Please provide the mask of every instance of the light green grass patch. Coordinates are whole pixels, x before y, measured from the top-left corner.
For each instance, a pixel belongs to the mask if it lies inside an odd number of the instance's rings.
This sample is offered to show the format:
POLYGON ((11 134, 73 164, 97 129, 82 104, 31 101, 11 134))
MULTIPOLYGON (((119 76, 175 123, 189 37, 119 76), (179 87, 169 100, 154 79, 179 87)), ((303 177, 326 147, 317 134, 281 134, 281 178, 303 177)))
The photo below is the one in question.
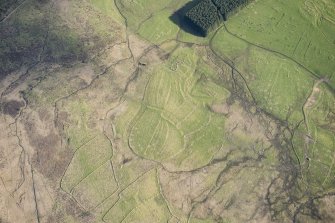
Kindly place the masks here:
MULTIPOLYGON (((125 123, 129 123, 127 139, 132 149, 141 156, 147 158, 159 161, 174 168, 183 169, 195 168, 206 164, 212 157, 215 152, 220 148, 224 141, 224 116, 213 113, 208 107, 212 103, 222 102, 229 96, 229 92, 221 86, 214 82, 215 72, 208 67, 202 66, 204 62, 200 58, 196 50, 189 48, 178 48, 170 57, 167 61, 149 70, 147 74, 149 77, 145 89, 143 101, 140 101, 141 107, 131 121, 126 121, 130 116, 126 118, 119 117, 122 127, 125 123), (199 66, 198 61, 202 61, 199 66)), ((134 111, 130 111, 125 114, 134 114, 134 111)))
POLYGON ((226 56, 230 59, 232 60, 239 57, 245 55, 246 51, 249 46, 249 44, 233 36, 226 32, 225 28, 221 28, 214 37, 211 43, 211 45, 215 51, 219 52, 221 57, 222 56, 226 56))
POLYGON ((176 38, 180 41, 188 43, 192 43, 205 45, 209 43, 210 39, 213 37, 214 33, 215 32, 211 32, 207 37, 203 37, 197 36, 187 32, 182 29, 181 29, 178 34, 178 38, 176 38))
POLYGON ((249 55, 250 58, 249 63, 251 73, 255 74, 254 81, 250 82, 250 86, 259 104, 271 113, 283 120, 290 116, 291 121, 298 121, 302 119, 301 113, 301 109, 305 101, 308 96, 313 85, 313 79, 301 68, 291 61, 284 58, 281 58, 273 54, 253 47, 249 55))
POLYGON ((142 37, 155 44, 160 44, 165 41, 175 39, 176 36, 179 28, 171 21, 170 21, 169 17, 172 13, 168 10, 164 10, 155 14, 147 20, 140 25, 138 32, 142 37))
POLYGON ((107 16, 113 17, 112 18, 121 23, 125 22, 124 21, 124 20, 120 14, 115 4, 115 1, 113 0, 91 0, 91 3, 98 9, 102 12, 105 12, 103 13, 107 16))
POLYGON ((112 155, 112 150, 111 145, 108 139, 102 134, 98 134, 91 139, 87 138, 85 143, 76 151, 71 162, 68 167, 62 179, 61 184, 62 188, 69 192, 70 192, 83 180, 88 176, 98 169, 103 165, 109 160, 111 159, 112 155))
POLYGON ((117 184, 114 177, 113 172, 112 166, 110 161, 107 162, 100 166, 93 172, 83 179, 79 184, 74 187, 73 191, 73 195, 82 205, 88 209, 92 209, 96 207, 100 204, 106 199, 110 197, 117 189, 117 184))
MULTIPOLYGON (((192 223, 214 223, 218 221, 211 219, 201 219, 193 217, 194 218, 190 218, 189 222, 192 223)), ((229 222, 225 222, 223 223, 227 223, 229 222)))
POLYGON ((212 43, 212 48, 221 55, 228 58, 241 73, 244 77, 255 99, 259 106, 268 112, 283 120, 287 119, 295 123, 303 119, 301 109, 313 85, 313 78, 302 68, 290 60, 274 53, 249 45, 243 41, 231 35, 223 29, 218 32, 212 43))
POLYGON ((131 100, 133 99, 128 98, 126 103, 123 104, 122 109, 123 110, 124 110, 123 114, 116 117, 117 121, 115 127, 115 134, 120 136, 124 139, 128 138, 127 137, 127 134, 128 126, 131 125, 132 119, 134 117, 138 114, 141 108, 141 104, 137 101, 131 100))
POLYGON ((88 127, 88 123, 91 115, 92 109, 85 101, 81 100, 76 100, 74 101, 70 101, 65 107, 66 112, 70 115, 70 119, 71 125, 66 125, 65 130, 67 135, 69 139, 69 144, 72 149, 75 150, 85 143, 89 139, 93 138, 96 134, 96 131, 88 127))
POLYGON ((167 222, 171 216, 170 215, 169 211, 164 199, 160 193, 160 187, 157 181, 156 170, 152 170, 139 179, 135 184, 133 184, 127 188, 121 193, 120 198, 116 205, 111 208, 109 212, 105 215, 104 221, 109 222, 167 222))
POLYGON ((304 175, 304 181, 312 191, 317 192, 323 190, 327 190, 332 188, 335 180, 335 147, 334 114, 331 112, 335 110, 335 99, 333 94, 323 85, 317 87, 310 101, 311 102, 310 106, 305 107, 306 123, 298 129, 293 140, 304 175))
POLYGON ((171 0, 164 1, 150 0, 136 0, 128 1, 116 0, 116 3, 122 14, 126 17, 127 21, 127 25, 133 30, 137 30, 138 29, 140 24, 151 16, 155 13, 156 13, 168 5, 171 1, 171 0))
POLYGON ((282 1, 270 0, 260 0, 253 3, 228 20, 227 25, 228 30, 242 38, 259 45, 284 54, 288 57, 300 63, 321 77, 327 77, 331 79, 334 87, 335 61, 335 3, 331 0, 324 0, 320 1, 312 0, 300 0, 292 1, 286 0, 282 1))

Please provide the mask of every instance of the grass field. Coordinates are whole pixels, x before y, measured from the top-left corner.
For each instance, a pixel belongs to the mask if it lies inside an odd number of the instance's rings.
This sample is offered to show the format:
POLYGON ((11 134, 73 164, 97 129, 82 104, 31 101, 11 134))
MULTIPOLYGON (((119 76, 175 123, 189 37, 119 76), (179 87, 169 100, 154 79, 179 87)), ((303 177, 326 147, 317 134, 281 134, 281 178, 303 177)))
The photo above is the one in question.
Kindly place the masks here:
POLYGON ((156 44, 159 44, 163 42, 163 41, 175 39, 178 31, 178 26, 177 26, 170 21, 169 16, 173 13, 169 10, 163 10, 156 14, 155 14, 146 20, 142 23, 141 24, 138 30, 139 34, 140 35, 146 39, 156 44))
POLYGON ((323 82, 328 82, 333 87, 334 58, 335 46, 332 39, 334 35, 332 12, 335 8, 333 2, 323 1, 318 4, 313 1, 297 1, 293 3, 266 1, 256 1, 233 17, 227 22, 226 27, 221 28, 214 37, 211 43, 212 49, 218 53, 224 60, 236 67, 244 78, 255 100, 261 108, 278 118, 286 121, 294 126, 302 122, 295 133, 294 131, 292 156, 299 166, 302 176, 300 180, 301 188, 315 194, 330 190, 334 185, 334 127, 332 110, 334 110, 334 95, 323 82), (324 79, 318 80, 305 68, 309 69, 319 77, 325 77, 324 79))
POLYGON ((87 138, 86 142, 82 145, 77 148, 75 152, 72 160, 68 168, 62 181, 62 186, 66 191, 70 192, 81 182, 87 177, 104 165, 111 159, 112 155, 112 151, 110 143, 103 135, 97 135, 92 138, 87 138))
POLYGON ((305 1, 301 0, 293 1, 258 0, 251 4, 227 22, 227 27, 229 31, 242 38, 252 43, 263 47, 267 49, 279 52, 301 64, 320 77, 326 77, 330 79, 333 87, 335 86, 334 72, 335 68, 335 27, 335 5, 334 1, 330 0, 315 1, 311 0, 305 1))
POLYGON ((162 2, 160 2, 153 0, 140 0, 128 1, 116 0, 116 4, 119 9, 122 13, 125 18, 126 18, 128 27, 136 31, 139 27, 141 22, 142 22, 149 18, 155 13, 166 7, 171 1, 170 0, 162 2))
POLYGON ((111 208, 109 212, 105 216, 104 221, 109 222, 167 222, 171 217, 169 210, 160 192, 160 188, 157 180, 156 171, 152 170, 144 175, 138 182, 125 190, 121 193, 121 197, 117 204, 111 208))
MULTIPOLYGON (((210 77, 211 73, 206 73, 204 69, 197 71, 197 65, 199 58, 194 50, 189 48, 181 48, 174 52, 166 63, 156 66, 149 74, 149 79, 145 89, 143 100, 136 103, 142 103, 136 106, 138 111, 136 112, 129 110, 132 114, 136 114, 125 128, 128 133, 127 138, 132 149, 141 156, 168 164, 180 169, 189 169, 206 164, 221 146, 223 142, 223 137, 224 117, 211 112, 206 106, 215 103, 223 102, 230 95, 227 90, 213 82, 210 77)), ((121 116, 121 123, 116 125, 124 126, 121 116)))
POLYGON ((304 178, 304 184, 316 193, 325 190, 332 190, 335 178, 334 177, 335 173, 334 166, 335 161, 334 150, 335 141, 334 132, 334 115, 332 112, 335 108, 335 102, 334 97, 330 91, 326 88, 324 84, 315 84, 314 89, 304 107, 306 121, 305 125, 302 125, 296 133, 293 141, 301 164, 304 178))
POLYGON ((100 11, 104 12, 104 15, 107 16, 111 17, 112 19, 116 20, 121 23, 125 22, 124 21, 123 17, 120 14, 115 4, 115 1, 113 0, 91 0, 92 5, 93 5, 100 11))
POLYGON ((50 1, 28 0, 15 10, 16 4, 11 6, 0 3, 0 16, 4 17, 13 9, 13 13, 0 22, 0 129, 5 130, 0 132, 0 222, 85 222, 89 223, 102 222, 234 223, 243 222, 312 222, 332 219, 334 206, 335 164, 335 101, 334 92, 335 76, 335 0, 255 0, 204 38, 194 35, 171 16, 189 1, 155 0, 70 0, 50 1))
POLYGON ((244 77, 249 88, 259 106, 269 113, 282 120, 286 120, 292 126, 299 124, 299 128, 294 133, 292 144, 293 148, 290 152, 292 157, 298 165, 302 175, 299 183, 302 190, 317 194, 325 191, 332 190, 334 183, 334 144, 335 146, 333 115, 332 110, 334 110, 334 96, 328 88, 322 82, 327 80, 316 80, 304 69, 296 63, 289 59, 283 56, 257 47, 229 33, 222 27, 212 41, 212 48, 227 61, 235 66, 241 73, 244 77))
POLYGON ((288 120, 293 123, 297 123, 303 119, 301 109, 313 86, 313 78, 303 69, 295 63, 288 59, 281 56, 253 46, 242 40, 230 34, 222 27, 212 41, 213 50, 226 57, 228 62, 232 63, 244 77, 249 88, 259 106, 268 112, 274 115, 281 120, 288 120))

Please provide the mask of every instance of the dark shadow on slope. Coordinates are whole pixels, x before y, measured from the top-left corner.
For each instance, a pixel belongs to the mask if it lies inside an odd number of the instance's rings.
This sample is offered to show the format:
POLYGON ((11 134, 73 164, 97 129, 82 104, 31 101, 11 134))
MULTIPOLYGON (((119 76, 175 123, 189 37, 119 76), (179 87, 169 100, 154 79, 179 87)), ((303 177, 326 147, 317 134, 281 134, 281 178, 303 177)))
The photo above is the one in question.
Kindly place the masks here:
POLYGON ((87 55, 85 47, 82 39, 71 32, 71 30, 64 26, 60 27, 54 27, 49 31, 46 22, 44 24, 42 19, 41 21, 36 21, 32 23, 26 23, 18 21, 0 26, 0 81, 2 79, 12 72, 19 69, 23 66, 29 67, 38 62, 46 62, 62 64, 70 64, 79 61, 86 61, 87 55))
POLYGON ((23 0, 1 0, 0 3, 0 21, 1 21, 13 10, 23 2, 23 0))
POLYGON ((0 81, 10 73, 21 68, 23 66, 29 67, 38 62, 53 62, 63 64, 73 63, 75 61, 84 61, 87 57, 82 38, 75 33, 60 21, 54 18, 55 16, 49 13, 51 5, 47 0, 34 0, 26 4, 18 10, 7 20, 0 24, 0 81))
MULTIPOLYGON (((81 62, 85 63, 94 55, 105 47, 109 40, 114 41, 115 36, 101 36, 90 26, 77 30, 67 25, 60 17, 57 10, 52 7, 52 0, 33 0, 25 2, 23 6, 19 8, 7 19, 0 23, 0 81, 12 72, 24 67, 28 68, 39 62, 52 63, 56 63, 65 66, 70 66, 74 63, 81 62)), ((15 2, 20 0, 9 0, 15 2)))
POLYGON ((204 36, 193 23, 185 18, 185 15, 187 12, 189 10, 201 1, 202 0, 194 0, 187 3, 181 8, 172 14, 169 18, 172 22, 179 26, 183 31, 198 37, 204 37, 204 36))

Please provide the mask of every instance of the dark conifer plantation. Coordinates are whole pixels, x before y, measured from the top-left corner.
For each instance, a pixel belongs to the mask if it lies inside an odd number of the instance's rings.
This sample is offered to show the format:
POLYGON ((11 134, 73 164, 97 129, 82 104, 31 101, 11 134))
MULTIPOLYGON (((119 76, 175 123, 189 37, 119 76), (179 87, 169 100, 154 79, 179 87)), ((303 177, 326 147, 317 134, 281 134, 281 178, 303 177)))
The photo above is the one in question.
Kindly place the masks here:
POLYGON ((248 4, 252 0, 202 0, 188 11, 185 16, 187 21, 191 23, 192 26, 196 27, 201 34, 205 36, 219 24, 222 20, 225 21, 233 14, 242 7, 248 4))
POLYGON ((197 27, 199 32, 204 36, 206 36, 211 29, 217 24, 219 23, 220 19, 219 14, 217 8, 213 3, 211 0, 203 0, 196 5, 187 12, 185 17, 190 22, 196 27, 197 27))

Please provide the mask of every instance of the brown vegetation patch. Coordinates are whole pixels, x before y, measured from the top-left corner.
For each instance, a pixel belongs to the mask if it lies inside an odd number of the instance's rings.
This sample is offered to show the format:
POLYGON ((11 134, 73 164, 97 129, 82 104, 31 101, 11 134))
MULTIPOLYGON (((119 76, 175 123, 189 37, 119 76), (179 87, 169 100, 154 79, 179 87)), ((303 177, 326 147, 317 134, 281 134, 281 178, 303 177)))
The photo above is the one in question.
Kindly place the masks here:
POLYGON ((46 222, 68 222, 69 218, 68 216, 72 216, 73 218, 78 220, 78 222, 84 222, 86 223, 95 222, 93 217, 92 214, 86 211, 78 205, 78 203, 67 195, 68 194, 60 193, 57 196, 57 200, 55 206, 54 205, 55 210, 51 213, 46 222))
POLYGON ((6 161, 4 156, 4 152, 2 152, 6 150, 1 146, 0 147, 0 170, 4 168, 6 163, 6 161))
POLYGON ((5 102, 0 105, 1 109, 0 109, 4 114, 9 115, 14 118, 15 117, 19 114, 20 110, 24 105, 24 102, 20 101, 13 100, 5 102))
POLYGON ((35 168, 46 177, 53 180, 56 180, 60 178, 69 162, 72 156, 71 150, 67 149, 67 147, 61 145, 61 138, 56 132, 53 128, 52 116, 45 110, 39 110, 38 116, 30 117, 25 123, 25 128, 29 141, 30 145, 34 147, 35 152, 32 159, 32 163, 35 168), (43 126, 39 124, 40 122, 48 125, 43 128, 43 126))
POLYGON ((222 104, 215 104, 211 105, 210 109, 214 112, 217 113, 221 114, 228 115, 230 111, 230 108, 228 104, 226 103, 222 104))
POLYGON ((333 196, 328 196, 330 197, 325 197, 321 199, 320 200, 320 213, 323 219, 322 219, 323 221, 328 223, 335 222, 335 197, 333 196))
POLYGON ((218 166, 214 166, 212 167, 207 167, 197 171, 192 172, 178 173, 170 173, 166 171, 162 170, 159 175, 162 186, 162 190, 168 202, 186 214, 192 210, 192 204, 195 200, 199 200, 204 199, 209 192, 216 178, 210 175, 218 175, 218 166))

